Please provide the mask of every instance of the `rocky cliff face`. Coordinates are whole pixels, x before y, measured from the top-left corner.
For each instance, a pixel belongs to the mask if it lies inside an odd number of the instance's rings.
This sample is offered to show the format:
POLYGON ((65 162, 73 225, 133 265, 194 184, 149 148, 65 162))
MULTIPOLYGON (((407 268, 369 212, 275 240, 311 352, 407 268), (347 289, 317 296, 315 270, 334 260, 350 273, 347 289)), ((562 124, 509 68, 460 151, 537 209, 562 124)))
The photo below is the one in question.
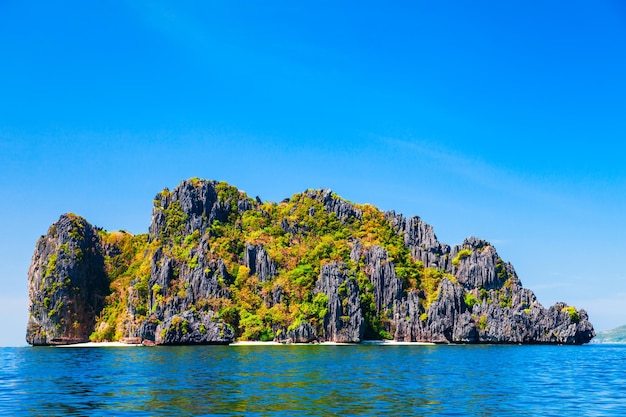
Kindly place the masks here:
POLYGON ((356 343, 362 340, 364 329, 364 322, 360 302, 358 285, 355 278, 344 264, 329 263, 322 266, 320 276, 316 283, 316 292, 326 294, 328 313, 324 316, 323 329, 323 340, 344 343, 356 343))
MULTIPOLYGON (((161 344, 220 344, 233 342, 234 330, 221 321, 210 301, 226 300, 229 296, 228 284, 232 279, 222 259, 214 255, 209 241, 212 233, 217 233, 212 225, 235 221, 244 212, 253 208, 256 203, 232 187, 212 181, 189 180, 184 182, 172 192, 165 190, 155 197, 149 237, 157 246, 151 261, 151 272, 147 282, 150 295, 148 300, 147 317, 136 334, 130 335, 161 344)), ((275 268, 262 247, 247 245, 244 261, 262 280, 275 275, 275 268)))
POLYGON ((33 345, 44 345, 74 343, 87 341, 93 329, 96 317, 104 306, 104 299, 109 291, 109 283, 104 270, 104 262, 100 240, 94 228, 82 218, 71 214, 66 214, 50 227, 47 234, 39 239, 32 259, 28 277, 29 309, 30 315, 27 327, 26 341, 33 345))
POLYGON ((172 191, 165 189, 156 196, 148 235, 97 232, 83 218, 65 214, 38 243, 29 273, 30 319, 27 332, 27 342, 37 345, 111 339, 138 338, 157 344, 196 344, 229 343, 236 339, 299 342, 330 341, 356 343, 368 338, 447 343, 546 343, 579 344, 588 342, 595 335, 586 313, 560 302, 546 310, 530 290, 523 288, 512 265, 501 260, 494 247, 482 239, 470 238, 454 248, 438 242, 432 227, 417 217, 407 218, 394 212, 383 213, 369 205, 354 205, 325 190, 310 190, 277 204, 254 200, 226 183, 193 179, 183 182, 172 191))

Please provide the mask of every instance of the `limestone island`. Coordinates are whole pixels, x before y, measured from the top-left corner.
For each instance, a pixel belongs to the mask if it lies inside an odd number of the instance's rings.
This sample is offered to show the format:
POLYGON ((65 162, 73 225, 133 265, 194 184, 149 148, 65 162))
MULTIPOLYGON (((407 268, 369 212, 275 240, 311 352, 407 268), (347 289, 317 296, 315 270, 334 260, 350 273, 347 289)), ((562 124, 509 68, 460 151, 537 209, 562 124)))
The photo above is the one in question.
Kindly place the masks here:
POLYGON ((173 190, 164 189, 155 196, 149 233, 134 235, 123 231, 109 232, 93 226, 80 216, 64 213, 37 242, 28 274, 29 312, 26 340, 30 345, 62 345, 92 342, 124 342, 154 345, 227 344, 237 341, 272 341, 282 343, 359 343, 365 340, 390 340, 398 342, 489 344, 586 344, 596 335, 586 313, 562 302, 544 309, 531 290, 524 288, 512 265, 502 260, 490 242, 472 237, 454 247, 438 242, 432 227, 417 217, 407 218, 393 211, 383 212, 371 205, 350 203, 328 190, 308 190, 276 203, 254 198, 226 183, 192 178, 181 183, 173 190))

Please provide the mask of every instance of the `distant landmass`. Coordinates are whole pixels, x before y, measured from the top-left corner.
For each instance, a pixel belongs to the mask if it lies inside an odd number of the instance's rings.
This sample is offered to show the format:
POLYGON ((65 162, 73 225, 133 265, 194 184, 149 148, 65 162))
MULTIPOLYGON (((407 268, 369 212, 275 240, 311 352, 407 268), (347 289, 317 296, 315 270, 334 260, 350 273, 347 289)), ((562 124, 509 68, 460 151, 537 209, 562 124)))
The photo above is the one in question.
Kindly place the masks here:
POLYGON ((308 190, 276 203, 254 198, 226 183, 194 178, 184 181, 172 191, 165 189, 156 195, 148 234, 132 235, 124 231, 109 232, 95 227, 76 214, 63 214, 37 242, 28 275, 29 313, 26 341, 33 345, 53 345, 95 341, 119 341, 163 345, 188 344, 227 344, 236 340, 273 341, 285 343, 343 342, 354 343, 372 339, 411 342, 459 343, 523 343, 584 344, 596 335, 585 311, 561 302, 544 309, 532 291, 523 287, 512 265, 502 260, 490 242, 472 237, 454 247, 438 242, 432 227, 417 217, 407 218, 393 211, 383 212, 370 205, 350 203, 328 190, 308 190))
POLYGON ((606 331, 598 332, 596 336, 593 340, 593 343, 608 343, 606 344, 615 343, 626 343, 626 325, 623 325, 614 329, 606 331))

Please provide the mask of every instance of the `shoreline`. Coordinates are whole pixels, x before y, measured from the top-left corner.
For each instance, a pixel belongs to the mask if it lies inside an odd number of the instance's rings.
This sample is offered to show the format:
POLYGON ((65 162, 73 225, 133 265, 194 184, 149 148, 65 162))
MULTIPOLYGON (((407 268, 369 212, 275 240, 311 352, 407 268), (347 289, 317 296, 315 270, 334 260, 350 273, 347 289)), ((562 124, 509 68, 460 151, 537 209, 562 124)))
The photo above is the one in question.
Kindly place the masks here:
MULTIPOLYGON (((309 343, 284 343, 272 341, 262 342, 264 341, 234 341, 226 346, 238 347, 239 346, 288 346, 292 345, 299 346, 357 346, 361 345, 374 346, 435 346, 437 343, 427 342, 409 342, 385 340, 365 340, 358 343, 327 342, 309 343)), ((142 347, 147 346, 141 343, 127 343, 116 341, 118 342, 86 342, 82 343, 53 345, 52 347, 59 348, 91 348, 114 347, 142 347)))
POLYGON ((374 346, 436 346, 437 344, 433 342, 410 342, 387 340, 364 340, 359 343, 329 342, 295 343, 285 343, 270 341, 265 342, 259 341, 235 341, 227 346, 286 346, 292 345, 301 346, 312 346, 316 345, 323 346, 357 346, 361 345, 374 346))
POLYGON ((143 347, 143 344, 128 343, 118 342, 86 342, 82 343, 70 344, 61 345, 57 345, 51 346, 57 348, 89 348, 112 347, 143 347))
POLYGON ((402 346, 406 345, 407 346, 435 346, 439 344, 432 342, 408 342, 404 341, 384 340, 365 340, 360 343, 362 344, 371 345, 381 345, 398 346, 398 345, 402 346))

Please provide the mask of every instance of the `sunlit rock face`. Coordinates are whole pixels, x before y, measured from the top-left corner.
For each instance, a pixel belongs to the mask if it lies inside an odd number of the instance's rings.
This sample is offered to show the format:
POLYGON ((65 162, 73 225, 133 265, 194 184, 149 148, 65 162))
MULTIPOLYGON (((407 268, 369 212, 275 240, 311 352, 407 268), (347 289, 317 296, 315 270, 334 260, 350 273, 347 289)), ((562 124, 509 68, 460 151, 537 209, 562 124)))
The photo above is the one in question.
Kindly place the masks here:
POLYGON ((596 335, 585 311, 560 303, 546 309, 538 302, 532 291, 523 287, 512 265, 502 260, 490 242, 472 237, 453 247, 438 241, 433 228, 420 219, 349 202, 327 190, 308 190, 277 203, 263 202, 223 182, 189 179, 171 191, 166 188, 155 196, 149 233, 140 235, 96 229, 77 215, 63 215, 37 243, 28 278, 30 316, 26 339, 33 346, 107 340, 142 340, 150 344, 222 344, 240 340, 272 340, 285 343, 333 342, 358 343, 366 339, 390 339, 409 342, 463 343, 528 343, 583 344, 596 335))

